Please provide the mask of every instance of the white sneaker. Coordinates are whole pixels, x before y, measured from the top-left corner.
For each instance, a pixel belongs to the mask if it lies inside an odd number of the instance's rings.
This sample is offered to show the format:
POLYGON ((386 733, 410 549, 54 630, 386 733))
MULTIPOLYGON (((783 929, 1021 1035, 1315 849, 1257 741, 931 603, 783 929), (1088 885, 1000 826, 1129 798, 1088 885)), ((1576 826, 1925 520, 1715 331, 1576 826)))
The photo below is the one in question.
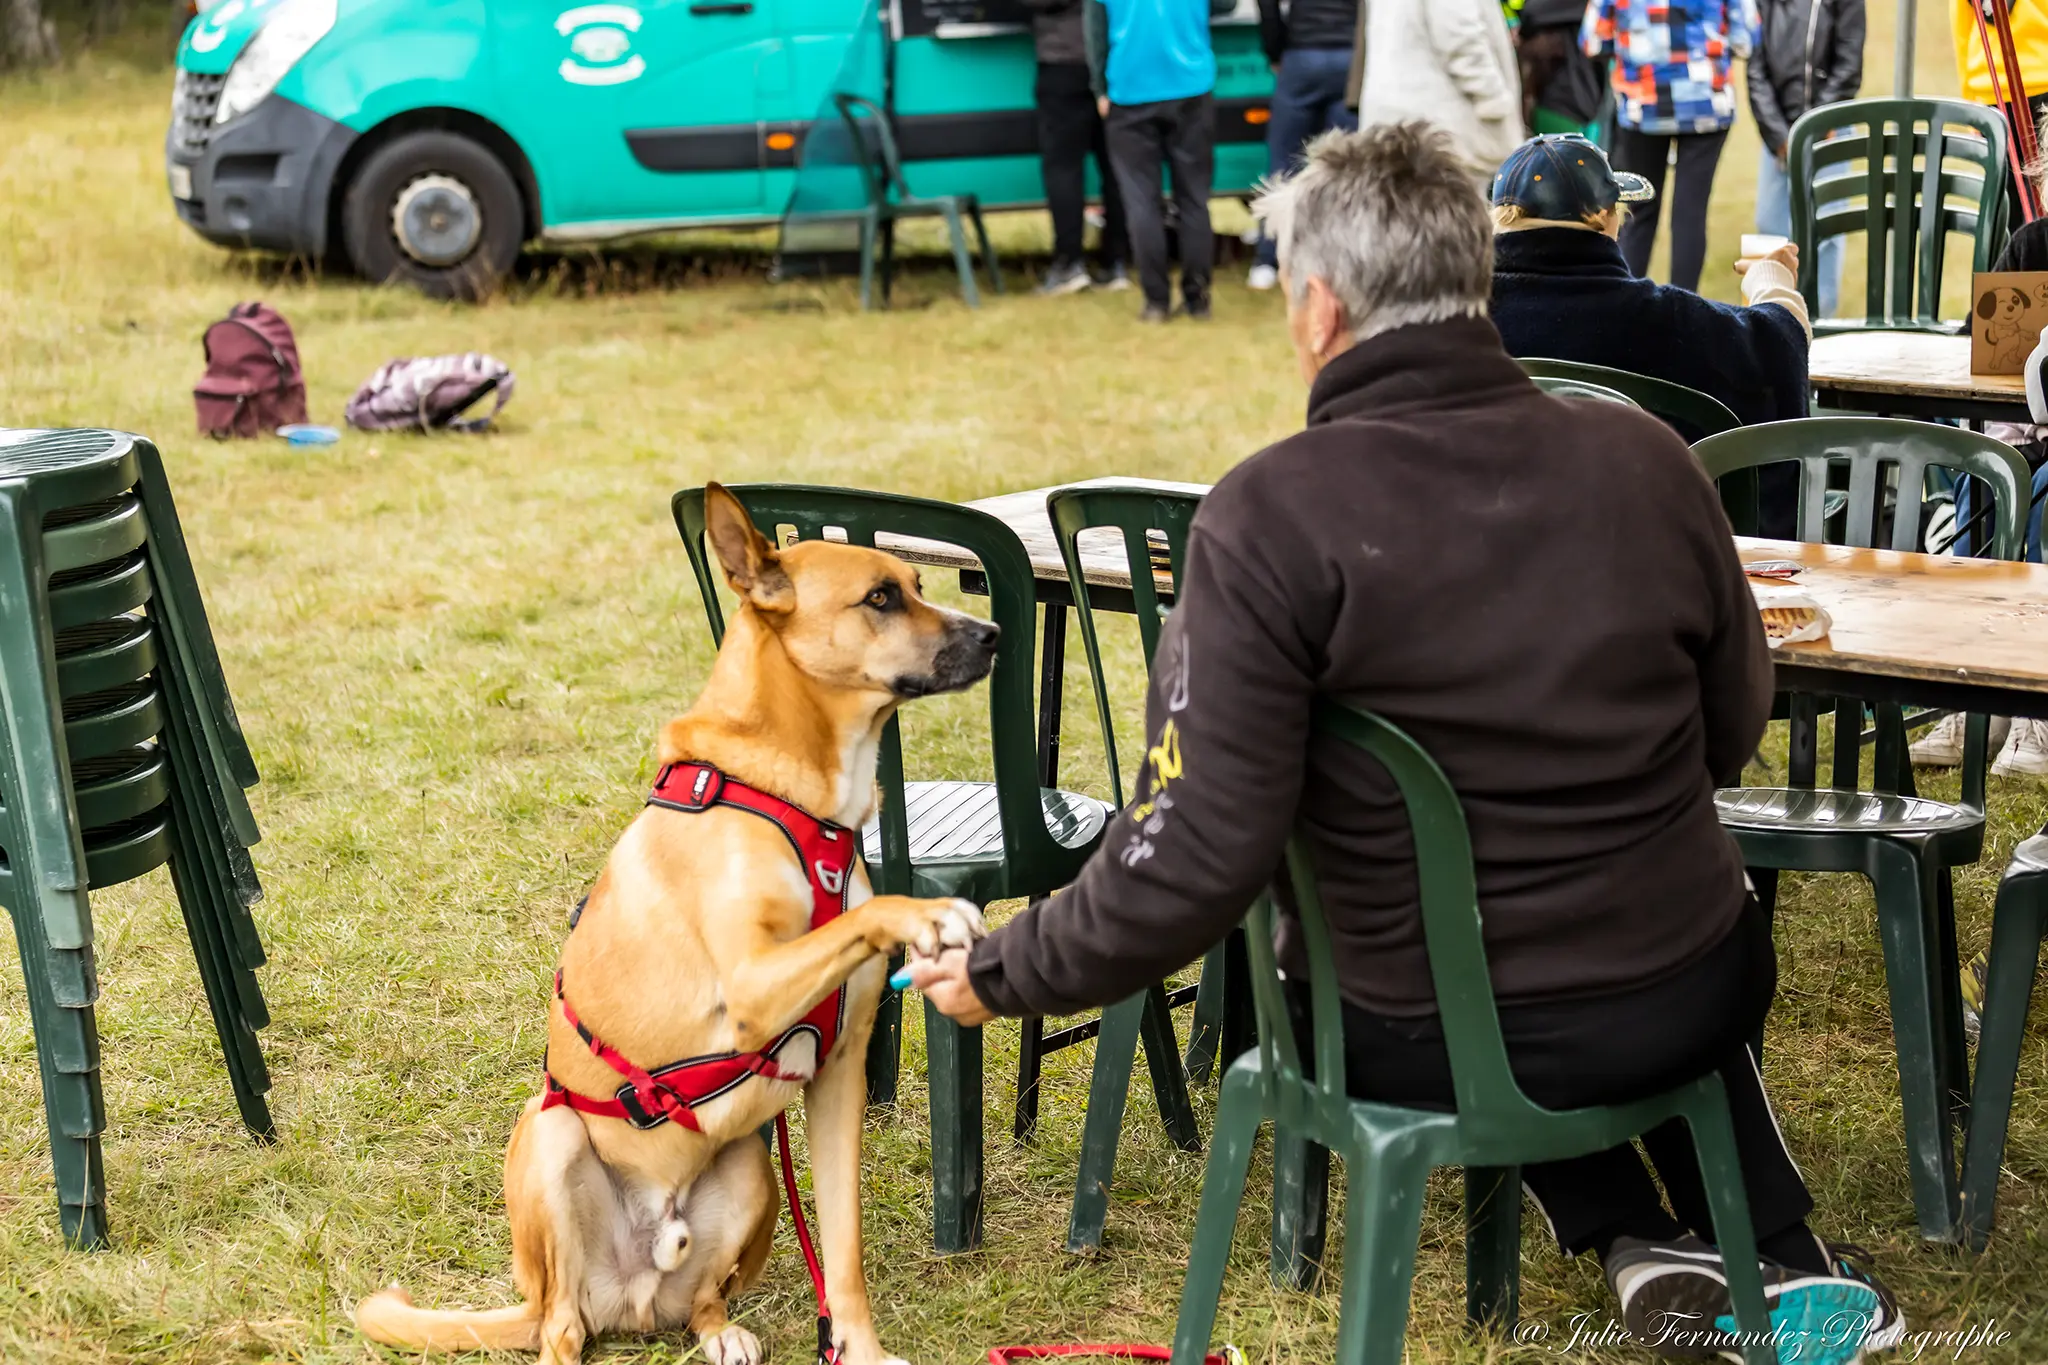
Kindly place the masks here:
POLYGON ((2048 721, 2033 719, 2016 719, 2007 738, 1990 770, 1994 775, 2048 777, 2048 721))
POLYGON ((1275 287, 1279 281, 1276 267, 1261 264, 1253 267, 1247 276, 1247 287, 1256 291, 1267 291, 1275 287))
MULTIPOLYGON (((1910 747, 1909 752, 1913 766, 1919 768, 1951 768, 1960 766, 1963 760, 1964 731, 1967 717, 1962 713, 1952 713, 1945 717, 1910 747)), ((1990 722, 1988 748, 1995 754, 2005 742, 2012 723, 2007 717, 1993 717, 1990 722)))

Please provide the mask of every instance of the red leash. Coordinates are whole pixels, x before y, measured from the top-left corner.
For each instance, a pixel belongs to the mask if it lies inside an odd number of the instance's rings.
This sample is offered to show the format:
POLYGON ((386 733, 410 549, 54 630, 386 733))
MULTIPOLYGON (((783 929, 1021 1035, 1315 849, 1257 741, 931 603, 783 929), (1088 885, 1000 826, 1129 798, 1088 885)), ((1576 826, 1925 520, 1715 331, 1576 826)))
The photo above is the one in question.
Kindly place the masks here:
POLYGON ((833 1341, 832 1327, 822 1267, 813 1243, 799 1193, 791 1150, 785 1110, 776 1116, 776 1135, 782 1173, 794 1229, 811 1278, 818 1307, 818 1360, 825 1365, 839 1365, 839 1356, 833 1341))
MULTIPOLYGON (((1011 1361, 1046 1358, 1086 1356, 1164 1362, 1171 1361, 1172 1349, 1164 1345, 1120 1344, 1075 1344, 1014 1346, 991 1348, 988 1357, 990 1365, 1011 1365, 1011 1361)), ((1204 1365, 1242 1365, 1242 1357, 1234 1347, 1226 1347, 1224 1352, 1207 1354, 1204 1365)))
MULTIPOLYGON (((832 1326, 821 1263, 813 1243, 798 1189, 785 1112, 776 1116, 776 1137, 783 1180, 795 1233, 813 1285, 818 1307, 819 1340, 818 1359, 825 1365, 839 1365, 839 1357, 832 1336, 832 1326)), ((1100 1357, 1159 1362, 1171 1361, 1170 1347, 1142 1344, 1062 1344, 1054 1345, 1021 1345, 990 1348, 989 1365, 1012 1365, 1013 1361, 1061 1357, 1100 1357)), ((1207 1354, 1204 1365, 1243 1365, 1242 1355, 1235 1348, 1226 1346, 1223 1352, 1207 1354)))

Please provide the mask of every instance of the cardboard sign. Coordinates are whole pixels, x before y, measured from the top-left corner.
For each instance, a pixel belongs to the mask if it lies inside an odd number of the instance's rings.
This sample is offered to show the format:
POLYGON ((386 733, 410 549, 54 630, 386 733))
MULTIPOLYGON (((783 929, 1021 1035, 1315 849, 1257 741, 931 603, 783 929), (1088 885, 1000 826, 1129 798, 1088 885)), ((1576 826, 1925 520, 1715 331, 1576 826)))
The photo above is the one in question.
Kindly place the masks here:
POLYGON ((1971 341, 1971 373, 1991 375, 2019 375, 2048 323, 2048 272, 1984 272, 1973 274, 1969 322, 1971 341))

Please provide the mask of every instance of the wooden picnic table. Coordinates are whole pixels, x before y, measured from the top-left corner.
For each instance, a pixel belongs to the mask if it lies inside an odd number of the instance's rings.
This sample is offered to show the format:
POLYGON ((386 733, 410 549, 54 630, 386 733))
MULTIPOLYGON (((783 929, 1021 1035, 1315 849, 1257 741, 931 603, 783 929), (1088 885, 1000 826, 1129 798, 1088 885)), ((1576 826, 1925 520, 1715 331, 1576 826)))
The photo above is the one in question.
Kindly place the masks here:
POLYGON ((1981 375, 1970 373, 1970 336, 1915 332, 1874 330, 1817 337, 1811 344, 1808 378, 1820 404, 1836 408, 1901 416, 2030 423, 2023 376, 1981 375))
MULTIPOLYGON (((1823 604, 1834 622, 1828 638, 1776 650, 1777 677, 1784 690, 2048 719, 2048 565, 1736 538, 1744 562, 1788 558, 1806 566, 1791 582, 1823 604)), ((1065 607, 1073 604, 1065 567, 1045 507, 1046 487, 987 498, 968 504, 997 517, 1016 531, 1030 558, 1042 602, 1047 605, 1041 693, 1040 764, 1048 775, 1056 773, 1059 696, 1064 667, 1065 607)), ((1121 545, 1106 538, 1099 551, 1083 539, 1083 569, 1096 606, 1129 611, 1130 575, 1121 545)), ((899 537, 880 543, 914 562, 961 569, 969 590, 978 588, 978 560, 957 548, 899 537)), ((1205 485, 1110 477, 1083 483, 1135 485, 1205 494, 1205 485)))

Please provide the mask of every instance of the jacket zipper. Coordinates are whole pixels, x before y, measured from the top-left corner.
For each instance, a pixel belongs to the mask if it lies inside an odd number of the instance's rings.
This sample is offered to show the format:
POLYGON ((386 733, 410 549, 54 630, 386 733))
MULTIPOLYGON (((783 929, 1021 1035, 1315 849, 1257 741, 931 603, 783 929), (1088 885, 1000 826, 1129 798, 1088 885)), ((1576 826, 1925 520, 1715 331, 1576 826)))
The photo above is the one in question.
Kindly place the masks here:
POLYGON ((1804 83, 1804 104, 1802 112, 1811 111, 1815 97, 1814 82, 1814 47, 1817 35, 1818 21, 1826 0, 1812 0, 1805 46, 1804 83))

